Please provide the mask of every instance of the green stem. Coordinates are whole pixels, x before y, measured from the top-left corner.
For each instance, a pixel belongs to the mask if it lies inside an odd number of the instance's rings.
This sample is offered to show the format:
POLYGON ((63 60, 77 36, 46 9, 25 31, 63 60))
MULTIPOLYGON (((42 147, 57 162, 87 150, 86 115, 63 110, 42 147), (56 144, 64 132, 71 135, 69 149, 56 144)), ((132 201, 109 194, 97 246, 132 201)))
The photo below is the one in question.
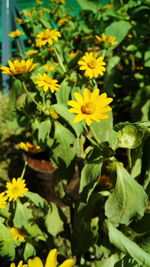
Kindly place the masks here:
POLYGON ((128 160, 129 170, 131 170, 132 166, 131 152, 131 149, 127 149, 127 154, 128 160))
POLYGON ((27 160, 25 160, 25 161, 22 173, 21 174, 20 178, 23 179, 26 169, 27 164, 27 160))
POLYGON ((36 100, 32 97, 27 89, 26 85, 23 81, 22 84, 23 88, 26 93, 32 100, 38 107, 39 105, 36 100))
POLYGON ((53 46, 54 51, 61 66, 65 74, 67 72, 63 63, 60 57, 58 51, 57 53, 57 49, 53 46))

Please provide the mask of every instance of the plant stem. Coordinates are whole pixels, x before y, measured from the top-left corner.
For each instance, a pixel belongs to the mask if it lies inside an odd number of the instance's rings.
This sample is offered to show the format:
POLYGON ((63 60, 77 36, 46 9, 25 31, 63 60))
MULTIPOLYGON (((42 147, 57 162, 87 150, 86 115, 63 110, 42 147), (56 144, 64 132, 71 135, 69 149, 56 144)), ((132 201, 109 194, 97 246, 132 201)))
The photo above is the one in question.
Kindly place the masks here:
POLYGON ((92 126, 90 126, 90 130, 94 138, 99 145, 99 141, 93 130, 92 126))
POLYGON ((23 81, 22 84, 23 88, 26 93, 32 100, 38 107, 39 105, 36 100, 32 97, 27 89, 26 85, 23 81))
POLYGON ((131 149, 127 149, 127 154, 128 160, 129 170, 131 170, 132 164, 131 153, 131 149))
POLYGON ((23 179, 26 169, 27 164, 27 160, 26 159, 24 165, 20 178, 23 179))
POLYGON ((20 42, 18 37, 17 36, 16 41, 18 47, 19 53, 22 55, 20 56, 24 56, 24 52, 21 47, 20 42))
POLYGON ((65 74, 67 72, 63 63, 57 50, 57 49, 53 46, 54 51, 61 66, 65 74))

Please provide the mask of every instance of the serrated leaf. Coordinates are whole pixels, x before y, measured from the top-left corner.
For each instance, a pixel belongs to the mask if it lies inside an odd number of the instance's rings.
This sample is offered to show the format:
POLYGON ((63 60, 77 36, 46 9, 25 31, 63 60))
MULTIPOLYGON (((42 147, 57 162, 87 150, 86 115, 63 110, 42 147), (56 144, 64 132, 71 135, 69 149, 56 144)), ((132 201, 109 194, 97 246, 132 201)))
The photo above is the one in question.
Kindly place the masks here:
POLYGON ((61 104, 57 104, 50 106, 55 109, 58 114, 69 124, 76 134, 78 138, 79 137, 83 131, 83 127, 81 123, 76 124, 73 122, 74 116, 73 114, 69 113, 68 109, 65 105, 61 104))
POLYGON ((47 229, 48 232, 53 236, 55 236, 63 230, 63 221, 61 220, 57 206, 53 203, 51 203, 51 205, 45 218, 45 225, 47 229))
POLYGON ((147 204, 148 198, 142 186, 136 182, 124 168, 121 163, 117 162, 116 161, 117 173, 117 179, 115 188, 112 194, 110 195, 105 204, 105 214, 109 219, 112 222, 117 225, 122 224, 129 225, 129 224, 133 218, 134 217, 141 218, 144 214, 145 209, 147 204))
POLYGON ((130 23, 126 21, 122 20, 121 20, 117 22, 114 22, 107 27, 104 32, 105 35, 111 36, 115 36, 116 38, 117 44, 113 46, 113 49, 119 45, 123 40, 126 36, 130 28, 132 27, 130 23))
POLYGON ((84 195, 86 192, 88 196, 87 199, 88 200, 91 194, 94 189, 94 188, 98 181, 98 179, 101 173, 101 170, 103 162, 98 161, 100 162, 98 163, 87 163, 83 168, 81 173, 80 186, 79 191, 80 193, 84 192, 84 195))
POLYGON ((147 253, 141 248, 133 241, 131 240, 120 231, 116 228, 115 228, 111 222, 107 221, 107 227, 109 231, 109 238, 111 243, 123 252, 129 255, 142 266, 147 267, 149 267, 150 265, 150 255, 147 253))
POLYGON ((98 2, 93 3, 95 2, 87 0, 77 0, 77 1, 81 7, 83 9, 93 11, 95 13, 99 12, 98 11, 101 6, 98 2))
POLYGON ((10 260, 13 260, 15 256, 15 247, 14 243, 13 236, 10 230, 0 221, 0 255, 2 256, 6 256, 10 258, 10 260))
POLYGON ((46 138, 50 133, 51 127, 51 122, 50 120, 46 120, 44 121, 39 124, 38 131, 38 139, 40 143, 42 140, 43 144, 46 138))
POLYGON ((36 251, 32 244, 31 244, 27 242, 25 245, 24 254, 23 252, 23 257, 25 261, 30 258, 36 255, 36 251))
POLYGON ((67 104, 67 102, 69 99, 70 92, 72 88, 70 87, 68 82, 65 78, 62 83, 61 82, 59 90, 56 94, 57 103, 60 104, 67 104))
POLYGON ((56 163, 57 164, 61 163, 63 161, 66 165, 68 167, 75 156, 77 152, 77 148, 76 139, 72 132, 70 131, 58 122, 55 122, 55 126, 54 143, 54 147, 52 147, 53 156, 52 154, 53 159, 56 163))
POLYGON ((94 121, 90 127, 91 128, 93 133, 96 138, 96 139, 99 143, 107 141, 109 141, 110 133, 113 127, 112 112, 107 113, 109 114, 109 118, 105 120, 103 120, 99 123, 95 122, 94 121))
POLYGON ((25 196, 34 203, 34 205, 40 208, 44 208, 47 204, 46 200, 39 195, 39 194, 28 191, 28 192, 25 193, 25 196))

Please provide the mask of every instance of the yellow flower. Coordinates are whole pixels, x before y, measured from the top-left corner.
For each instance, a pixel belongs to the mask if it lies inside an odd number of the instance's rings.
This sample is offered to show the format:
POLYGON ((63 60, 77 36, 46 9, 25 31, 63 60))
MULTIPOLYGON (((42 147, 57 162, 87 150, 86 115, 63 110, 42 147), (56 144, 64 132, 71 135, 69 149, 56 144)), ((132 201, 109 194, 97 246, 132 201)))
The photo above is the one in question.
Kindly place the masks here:
POLYGON ((37 35, 36 44, 37 46, 41 47, 47 44, 47 43, 51 45, 52 45, 54 41, 58 41, 58 38, 62 36, 61 35, 60 33, 57 29, 49 30, 51 29, 46 29, 42 31, 37 35))
MULTIPOLYGON (((71 259, 68 259, 63 262, 63 263, 58 266, 57 259, 57 249, 54 249, 50 251, 48 255, 45 263, 45 267, 73 267, 75 263, 75 260, 71 259)), ((38 257, 34 257, 33 259, 29 259, 28 262, 28 267, 44 267, 44 266, 40 258, 38 257)))
POLYGON ((13 37, 18 37, 24 34, 24 33, 17 29, 16 30, 9 33, 8 36, 13 37))
POLYGON ((31 49, 31 50, 26 51, 26 55, 27 54, 30 56, 34 54, 37 54, 39 51, 35 49, 31 49))
POLYGON ((29 266, 27 264, 23 264, 23 263, 22 259, 18 264, 17 266, 14 264, 16 263, 11 263, 10 267, 27 267, 29 266))
POLYGON ((23 179, 19 178, 15 179, 17 178, 13 178, 12 181, 13 182, 7 182, 6 186, 7 190, 6 189, 6 194, 9 199, 9 201, 13 200, 17 200, 19 197, 23 197, 25 192, 29 190, 26 187, 25 181, 23 179))
POLYGON ((70 52, 69 55, 71 59, 72 57, 72 59, 77 56, 78 52, 78 51, 74 52, 70 52))
POLYGON ((59 25, 57 26, 61 26, 60 27, 69 22, 69 19, 67 18, 63 18, 59 20, 57 24, 59 25))
POLYGON ((106 70, 106 68, 104 66, 107 64, 103 61, 104 57, 100 56, 99 58, 97 53, 90 52, 86 52, 84 56, 78 61, 78 64, 81 65, 79 69, 85 71, 84 75, 90 78, 96 77, 94 78, 96 78, 101 75, 101 77, 106 70))
POLYGON ((117 44, 116 37, 114 36, 107 36, 103 33, 101 36, 97 36, 96 34, 96 42, 97 44, 102 43, 107 43, 111 45, 112 46, 117 44))
POLYGON ((43 3, 44 2, 40 1, 37 0, 36 3, 38 5, 42 5, 43 3))
POLYGON ((1 68, 3 74, 11 75, 14 76, 12 75, 23 74, 29 72, 30 72, 39 64, 35 63, 33 65, 33 59, 29 59, 25 60, 16 60, 12 61, 8 60, 9 67, 3 66, 0 67, 0 70, 1 68))
POLYGON ((21 25, 22 23, 23 25, 23 20, 21 18, 17 18, 15 19, 17 23, 21 25))
POLYGON ((30 11, 25 11, 25 16, 29 17, 30 16, 32 15, 30 11))
POLYGON ((26 236, 20 229, 13 227, 9 229, 11 230, 9 231, 11 231, 13 235, 13 239, 14 241, 19 240, 17 241, 23 242, 24 241, 26 236))
POLYGON ((54 119, 58 119, 59 117, 58 113, 54 110, 56 109, 50 109, 50 113, 49 111, 51 117, 54 119))
POLYGON ((66 2, 66 0, 51 0, 51 2, 59 3, 63 3, 62 4, 66 2))
POLYGON ((5 208, 6 204, 7 196, 6 197, 5 192, 1 192, 3 193, 0 193, 0 208, 5 208))
POLYGON ((113 101, 113 99, 111 98, 107 98, 107 94, 105 93, 99 95, 99 89, 95 89, 92 93, 86 88, 85 90, 84 88, 83 97, 80 93, 76 92, 74 94, 76 101, 70 100, 72 101, 68 101, 68 104, 73 107, 69 109, 69 112, 78 114, 77 115, 74 119, 74 123, 77 123, 83 120, 85 120, 88 126, 90 126, 93 121, 100 122, 101 119, 106 119, 109 117, 108 114, 105 113, 111 110, 111 108, 107 105, 113 101))
POLYGON ((27 152, 33 153, 37 153, 40 151, 40 147, 41 146, 32 144, 29 142, 25 142, 27 143, 21 142, 18 144, 20 148, 27 152))
POLYGON ((103 8, 108 9, 110 9, 114 7, 114 5, 112 4, 107 5, 103 6, 103 8))
POLYGON ((36 84, 41 87, 43 87, 43 89, 46 93, 50 88, 50 90, 53 94, 54 91, 58 91, 59 89, 59 84, 57 83, 58 81, 53 79, 49 76, 47 76, 49 75, 45 73, 43 74, 39 74, 36 76, 34 77, 38 79, 39 80, 35 81, 35 85, 36 84))
POLYGON ((44 70, 48 70, 52 71, 56 68, 54 66, 49 63, 48 63, 44 65, 43 68, 44 70))

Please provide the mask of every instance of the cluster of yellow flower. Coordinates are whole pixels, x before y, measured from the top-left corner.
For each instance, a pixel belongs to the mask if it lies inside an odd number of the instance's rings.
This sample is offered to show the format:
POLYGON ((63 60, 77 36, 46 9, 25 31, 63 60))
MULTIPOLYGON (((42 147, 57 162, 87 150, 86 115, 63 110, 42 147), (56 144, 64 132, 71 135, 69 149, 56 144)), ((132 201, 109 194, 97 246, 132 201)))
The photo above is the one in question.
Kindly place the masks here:
POLYGON ((75 260, 73 259, 68 259, 63 262, 63 263, 58 266, 57 257, 57 253, 58 255, 57 249, 52 249, 49 253, 46 259, 45 265, 43 265, 42 260, 38 257, 34 257, 33 259, 29 259, 27 264, 23 264, 23 263, 22 259, 17 266, 14 264, 16 263, 11 263, 10 267, 72 267, 75 265, 75 260))
MULTIPOLYGON (((69 112, 77 114, 74 120, 74 124, 75 123, 85 120, 89 127, 93 121, 99 122, 102 118, 103 119, 109 118, 107 112, 112 109, 107 105, 112 102, 112 98, 107 98, 106 92, 99 96, 99 89, 95 89, 92 94, 89 89, 85 88, 83 95, 79 93, 74 93, 76 101, 72 100, 67 103, 73 107, 69 109, 69 112)), ((80 71, 84 71, 84 76, 91 78, 97 78, 103 75, 106 70, 106 64, 104 61, 104 57, 95 52, 86 52, 81 58, 78 62, 80 71)), ((38 64, 36 63, 33 64, 33 59, 28 59, 26 60, 14 60, 14 62, 8 60, 9 67, 3 66, 2 65, 1 69, 4 74, 14 75, 27 73, 32 71, 38 64)), ((41 74, 34 75, 35 80, 34 83, 40 87, 42 87, 45 92, 49 90, 53 93, 59 90, 60 85, 59 85, 57 80, 51 77, 46 73, 41 74)), ((49 30, 51 29, 46 29, 37 34, 36 39, 36 44, 38 47, 42 47, 46 45, 51 45, 61 37, 60 33, 57 29, 49 30)), ((97 36, 96 37, 99 42, 108 42, 112 45, 116 45, 115 37, 111 36, 105 36, 103 33, 101 37, 97 36)), ((29 56, 38 52, 38 50, 32 50, 28 51, 29 56)), ((53 48, 57 55, 59 61, 59 56, 54 46, 53 48)), ((65 68, 61 61, 62 69, 66 72, 65 68)), ((45 64, 43 67, 44 68, 48 67, 45 64)))

